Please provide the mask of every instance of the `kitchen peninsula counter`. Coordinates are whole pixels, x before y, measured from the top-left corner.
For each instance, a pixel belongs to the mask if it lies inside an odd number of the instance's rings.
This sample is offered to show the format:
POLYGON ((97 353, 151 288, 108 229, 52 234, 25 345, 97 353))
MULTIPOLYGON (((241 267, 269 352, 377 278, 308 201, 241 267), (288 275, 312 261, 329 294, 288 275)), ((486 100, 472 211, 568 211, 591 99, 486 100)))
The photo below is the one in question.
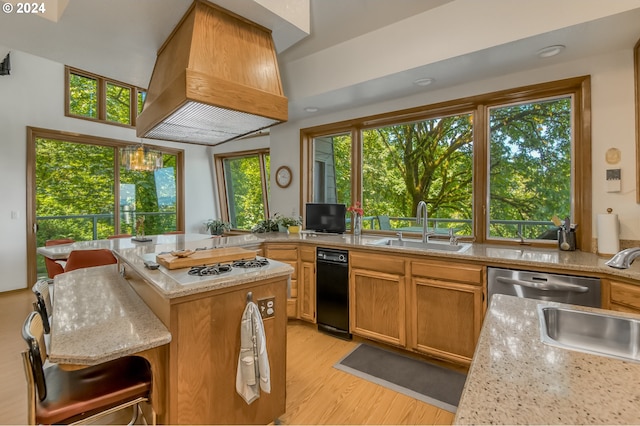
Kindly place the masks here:
MULTIPOLYGON (((640 399, 640 364, 546 345, 541 341, 537 305, 569 306, 562 304, 495 294, 486 316, 455 418, 454 424, 640 424, 640 411, 637 404, 640 399)), ((571 306, 572 310, 599 311, 593 308, 571 306)), ((621 316, 638 317, 630 314, 616 313, 621 316)))
POLYGON ((102 363, 122 357, 135 355, 145 358, 150 364, 153 377, 151 396, 151 402, 156 413, 163 413, 165 409, 166 363, 169 344, 173 337, 167 328, 133 290, 119 273, 116 264, 96 267, 79 269, 55 277, 55 286, 49 353, 49 360, 65 368, 74 369, 102 363))

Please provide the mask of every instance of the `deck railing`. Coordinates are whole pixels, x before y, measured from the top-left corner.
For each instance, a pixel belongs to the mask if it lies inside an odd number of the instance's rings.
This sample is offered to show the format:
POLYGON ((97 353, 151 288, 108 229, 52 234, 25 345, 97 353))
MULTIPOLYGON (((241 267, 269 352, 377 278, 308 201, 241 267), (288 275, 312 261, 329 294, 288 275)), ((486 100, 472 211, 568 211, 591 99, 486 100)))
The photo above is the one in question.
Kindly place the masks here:
MULTIPOLYGON (((54 225, 58 235, 45 236, 46 239, 53 238, 58 238, 62 236, 72 236, 71 233, 75 231, 87 236, 91 235, 93 240, 107 237, 101 234, 100 227, 110 228, 108 235, 116 233, 113 228, 114 222, 114 215, 110 213, 104 214, 53 215, 49 216, 36 216, 36 222, 38 225, 38 231, 42 231, 46 234, 51 232, 46 232, 47 228, 54 225), (69 225, 65 227, 64 221, 76 222, 74 226, 69 225), (77 221, 86 222, 86 225, 78 225, 77 221)), ((120 233, 127 233, 134 234, 136 220, 140 217, 145 217, 145 226, 146 234, 156 234, 168 231, 175 230, 176 218, 176 212, 148 212, 122 211, 120 214, 120 233)))
MULTIPOLYGON (((114 214, 91 214, 67 215, 37 216, 38 227, 46 228, 47 221, 75 221, 79 220, 88 222, 91 230, 83 229, 82 234, 94 240, 107 237, 100 233, 100 224, 113 230, 114 214)), ((122 211, 121 216, 121 226, 120 233, 126 233, 135 234, 135 223, 138 217, 153 218, 166 218, 163 222, 169 226, 157 230, 152 226, 146 225, 146 234, 157 234, 175 229, 176 212, 140 212, 122 211)), ((491 220, 489 225, 502 225, 508 227, 509 233, 508 237, 539 238, 543 232, 555 229, 552 221, 500 220, 491 220)), ((407 217, 389 216, 384 218, 389 221, 389 226, 381 226, 380 216, 363 216, 364 229, 411 232, 419 232, 415 217, 407 217)), ((472 219, 436 218, 428 218, 430 230, 447 232, 449 228, 454 228, 458 234, 465 229, 471 229, 472 219)), ((51 237, 70 236, 65 230, 64 222, 55 227, 59 234, 51 237)), ((69 226, 68 230, 80 228, 76 225, 69 226)), ((349 224, 350 218, 346 218, 349 224)), ((45 235, 44 239, 50 238, 45 235)), ((115 229, 111 233, 115 233, 115 229)))

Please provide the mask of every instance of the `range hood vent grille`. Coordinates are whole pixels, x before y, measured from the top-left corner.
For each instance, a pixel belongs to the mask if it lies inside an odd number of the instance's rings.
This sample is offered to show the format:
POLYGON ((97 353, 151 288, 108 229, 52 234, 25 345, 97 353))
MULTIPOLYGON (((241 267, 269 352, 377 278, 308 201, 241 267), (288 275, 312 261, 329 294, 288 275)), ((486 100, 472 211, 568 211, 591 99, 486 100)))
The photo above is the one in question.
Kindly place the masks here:
POLYGON ((208 145, 216 145, 272 126, 288 120, 287 98, 283 96, 276 55, 270 31, 219 7, 202 0, 196 0, 160 50, 150 83, 144 108, 137 121, 137 136, 142 137, 208 145))

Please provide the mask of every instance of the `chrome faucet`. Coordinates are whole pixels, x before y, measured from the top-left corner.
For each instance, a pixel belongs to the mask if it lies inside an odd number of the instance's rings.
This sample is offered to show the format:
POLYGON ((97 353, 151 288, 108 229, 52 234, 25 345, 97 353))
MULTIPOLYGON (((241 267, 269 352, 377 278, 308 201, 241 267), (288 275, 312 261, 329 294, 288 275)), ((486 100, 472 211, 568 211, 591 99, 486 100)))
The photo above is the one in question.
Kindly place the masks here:
POLYGON ((416 215, 416 221, 418 225, 422 219, 422 243, 429 243, 429 236, 434 234, 428 232, 428 213, 427 206, 425 201, 420 201, 417 206, 416 215))
POLYGON ((609 261, 605 262, 605 264, 611 267, 621 269, 626 269, 630 267, 633 262, 640 254, 640 247, 635 247, 622 250, 612 257, 609 261))
POLYGON ((454 230, 453 228, 449 228, 449 239, 450 245, 458 245, 458 239, 455 235, 454 230))

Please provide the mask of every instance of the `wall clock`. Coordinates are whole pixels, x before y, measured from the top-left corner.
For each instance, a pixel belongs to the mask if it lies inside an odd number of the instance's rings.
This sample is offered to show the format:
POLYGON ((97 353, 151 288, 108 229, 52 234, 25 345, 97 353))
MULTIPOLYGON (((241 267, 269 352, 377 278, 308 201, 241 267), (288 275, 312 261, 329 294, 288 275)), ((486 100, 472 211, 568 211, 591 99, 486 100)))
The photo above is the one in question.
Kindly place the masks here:
POLYGON ((277 169, 276 174, 276 182, 279 187, 284 188, 288 187, 291 183, 292 177, 292 173, 290 168, 286 166, 282 166, 277 169))

